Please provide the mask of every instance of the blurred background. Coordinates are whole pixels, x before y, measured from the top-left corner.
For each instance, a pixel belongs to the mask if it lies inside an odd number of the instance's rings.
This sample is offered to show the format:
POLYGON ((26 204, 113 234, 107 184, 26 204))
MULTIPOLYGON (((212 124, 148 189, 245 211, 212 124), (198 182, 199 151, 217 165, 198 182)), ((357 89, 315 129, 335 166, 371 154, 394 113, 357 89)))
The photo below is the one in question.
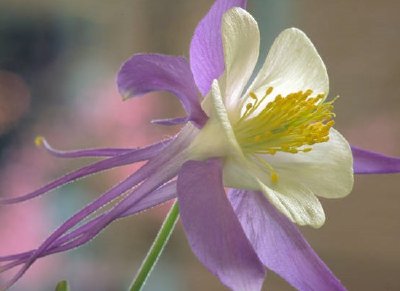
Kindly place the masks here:
MULTIPOLYGON (((183 111, 173 96, 165 93, 150 94, 145 98, 122 102, 115 85, 115 75, 122 62, 135 52, 154 52, 187 56, 192 31, 214 1, 162 0, 120 0, 116 1, 74 0, 64 1, 42 0, 1 0, 0 5, 0 196, 21 195, 87 162, 56 160, 33 145, 35 135, 43 135, 56 147, 66 149, 100 146, 131 147, 144 145, 170 135, 180 129, 148 124, 151 119, 183 115, 183 111)), ((337 127, 352 144, 400 157, 400 54, 400 21, 398 17, 399 2, 394 0, 371 1, 249 0, 249 10, 258 21, 262 35, 262 61, 273 40, 282 29, 293 26, 303 29, 314 43, 326 64, 330 77, 332 96, 342 96, 336 103, 337 127)), ((328 220, 321 229, 302 228, 303 232, 316 251, 350 290, 400 290, 400 214, 399 175, 357 176, 353 193, 345 199, 323 201, 328 220)), ((34 265, 12 290, 52 290, 59 280, 68 279, 73 290, 125 290, 157 232, 169 205, 165 205, 140 215, 115 223, 83 248, 43 259, 34 265)), ((115 183, 134 171, 135 167, 125 167, 71 184, 34 201, 0 209, 0 256, 36 247, 53 230, 68 217, 115 183)), ((197 260, 190 251, 180 223, 144 290, 224 290, 221 284, 197 260)), ((293 290, 286 283, 270 272, 264 290, 293 290)))

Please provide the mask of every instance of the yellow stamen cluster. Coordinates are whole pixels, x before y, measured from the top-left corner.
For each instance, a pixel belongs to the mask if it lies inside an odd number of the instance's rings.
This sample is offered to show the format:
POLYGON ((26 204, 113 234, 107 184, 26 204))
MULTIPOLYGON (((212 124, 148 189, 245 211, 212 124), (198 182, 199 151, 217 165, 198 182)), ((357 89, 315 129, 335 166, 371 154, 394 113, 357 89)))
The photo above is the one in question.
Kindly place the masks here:
MULTIPOLYGON (((269 87, 261 99, 253 91, 249 95, 249 101, 245 106, 245 112, 239 120, 233 127, 237 140, 245 154, 269 154, 273 155, 279 152, 284 152, 294 154, 300 152, 307 152, 311 151, 314 144, 328 141, 330 128, 334 125, 333 100, 329 102, 324 102, 326 96, 323 93, 311 98, 313 91, 309 90, 292 93, 286 96, 277 95, 273 101, 267 103, 266 98, 272 93, 273 88, 269 87), (261 105, 266 103, 265 107, 261 109, 261 105)), ((261 157, 253 156, 255 162, 265 169, 269 171, 271 182, 275 185, 279 180, 279 175, 272 166, 261 157)))
POLYGON ((254 92, 250 93, 250 102, 246 104, 246 109, 243 115, 240 119, 234 126, 234 131, 237 139, 242 149, 245 153, 268 154, 274 154, 278 152, 294 153, 303 152, 308 152, 312 150, 311 146, 315 144, 328 141, 330 128, 334 125, 333 100, 329 102, 324 102, 325 95, 321 94, 311 97, 312 90, 296 92, 283 97, 280 95, 276 96, 274 100, 270 102, 260 111, 260 105, 267 102, 262 102, 272 93, 273 88, 269 87, 262 98, 258 98, 254 92))

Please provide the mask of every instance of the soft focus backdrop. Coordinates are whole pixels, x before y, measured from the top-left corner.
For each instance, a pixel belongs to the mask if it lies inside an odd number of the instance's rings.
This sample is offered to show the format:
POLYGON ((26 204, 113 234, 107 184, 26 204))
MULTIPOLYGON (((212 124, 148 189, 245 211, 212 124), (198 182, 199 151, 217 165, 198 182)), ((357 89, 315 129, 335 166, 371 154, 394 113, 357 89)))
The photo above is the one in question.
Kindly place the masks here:
MULTIPOLYGON (((7 196, 23 194, 88 161, 70 162, 52 158, 32 144, 37 134, 45 135, 54 146, 67 149, 97 146, 140 146, 172 134, 180 129, 149 125, 150 119, 183 115, 180 105, 171 95, 160 93, 139 99, 122 102, 114 83, 116 72, 123 61, 135 52, 155 52, 187 56, 191 35, 197 23, 214 1, 162 0, 120 0, 116 1, 76 0, 63 1, 43 0, 1 0, 0 5, 0 195, 7 196)), ((331 96, 341 95, 336 104, 337 128, 355 145, 400 156, 400 54, 400 21, 398 17, 400 2, 393 0, 373 1, 249 0, 249 11, 257 18, 262 34, 262 59, 275 36, 284 28, 294 26, 304 30, 314 43, 327 66, 331 83, 331 96)), ((350 290, 400 290, 398 274, 400 262, 400 186, 399 175, 357 176, 353 194, 343 200, 323 200, 328 220, 320 230, 302 228, 303 233, 318 253, 350 290)), ((140 215, 115 223, 85 247, 66 253, 43 259, 34 265, 12 290, 52 290, 58 280, 69 279, 73 290, 122 290, 127 287, 157 232, 169 205, 165 205, 140 215)), ((136 168, 126 167, 70 185, 31 202, 0 208, 0 256, 35 247, 59 224, 89 201, 136 168)), ((144 290, 223 290, 220 284, 196 259, 189 248, 181 227, 179 225, 144 290)), ((270 290, 293 290, 283 281, 270 272, 264 288, 270 290)))

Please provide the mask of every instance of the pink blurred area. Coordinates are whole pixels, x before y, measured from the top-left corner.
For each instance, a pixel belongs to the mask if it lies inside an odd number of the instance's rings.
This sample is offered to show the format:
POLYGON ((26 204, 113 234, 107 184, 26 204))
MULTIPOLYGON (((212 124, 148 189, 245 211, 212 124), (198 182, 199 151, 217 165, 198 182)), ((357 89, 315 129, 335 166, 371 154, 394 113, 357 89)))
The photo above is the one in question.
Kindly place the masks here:
MULTIPOLYGON (((52 124, 42 124, 38 125, 35 131, 47 138, 50 143, 57 148, 70 149, 102 147, 133 148, 144 146, 155 142, 170 135, 174 132, 166 128, 162 128, 152 125, 151 121, 160 110, 158 106, 163 97, 161 93, 154 93, 148 94, 144 97, 133 100, 127 100, 123 101, 117 90, 114 80, 106 80, 101 86, 88 91, 84 91, 71 102, 71 110, 63 112, 61 117, 52 124)), ((120 179, 128 175, 138 167, 137 165, 123 167, 111 172, 110 175, 105 176, 106 179, 113 177, 120 179)))
MULTIPOLYGON (((159 110, 155 110, 155 105, 164 97, 159 94, 149 94, 145 97, 132 101, 122 101, 112 80, 104 82, 104 86, 83 93, 71 103, 71 109, 61 112, 58 119, 51 123, 41 120, 34 127, 37 132, 54 142, 54 146, 64 149, 76 149, 78 144, 81 147, 126 147, 130 148, 143 146, 165 137, 174 132, 169 130, 160 130, 157 126, 151 125, 150 121, 159 110)), ((0 171, 0 192, 8 196, 15 196, 25 194, 46 183, 63 173, 60 169, 72 169, 85 163, 77 163, 56 158, 51 156, 43 149, 35 148, 33 139, 20 146, 8 150, 7 157, 3 166, 0 171)), ((0 213, 1 226, 0 231, 1 242, 0 255, 11 254, 32 249, 38 246, 46 237, 54 226, 54 210, 49 211, 49 207, 56 209, 64 205, 50 205, 45 198, 39 198, 25 203, 3 207, 0 213)), ((52 268, 56 265, 65 264, 68 259, 60 256, 55 256, 32 267, 27 276, 21 280, 22 286, 39 286, 52 277, 52 268)), ((116 169, 101 177, 101 182, 93 180, 83 186, 77 186, 86 188, 85 192, 91 191, 95 194, 99 189, 99 184, 107 188, 130 174, 137 169, 139 165, 132 165, 116 169)), ((160 221, 166 209, 162 209, 154 212, 160 221)), ((46 195, 66 195, 55 191, 46 195)), ((95 267, 88 260, 86 268, 95 267)), ((70 209, 70 214, 75 210, 70 209)))
MULTIPOLYGON (((31 202, 9 207, 3 207, 0 212, 0 219, 1 255, 7 255, 21 252, 36 248, 43 240, 47 233, 51 225, 49 216, 47 212, 47 205, 43 199, 38 199, 31 202)), ((9 194, 24 193, 31 191, 37 185, 45 183, 48 178, 48 174, 54 167, 50 161, 37 154, 37 150, 31 147, 27 147, 10 153, 9 158, 10 162, 3 166, 0 172, 0 192, 9 194)), ((40 265, 33 270, 29 277, 30 284, 38 284, 51 273, 52 265, 59 263, 55 257, 50 260, 43 261, 40 265)))

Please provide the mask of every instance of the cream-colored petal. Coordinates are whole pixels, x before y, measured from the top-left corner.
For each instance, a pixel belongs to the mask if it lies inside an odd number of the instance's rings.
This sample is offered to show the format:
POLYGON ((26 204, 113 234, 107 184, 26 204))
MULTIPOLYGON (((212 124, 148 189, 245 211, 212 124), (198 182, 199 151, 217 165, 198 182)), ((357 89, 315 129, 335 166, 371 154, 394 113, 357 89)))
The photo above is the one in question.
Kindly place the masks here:
POLYGON ((202 160, 214 157, 223 158, 224 162, 223 177, 225 186, 260 191, 284 214, 295 223, 302 225, 310 225, 314 227, 319 227, 325 222, 325 216, 321 205, 316 195, 333 198, 345 196, 350 192, 353 183, 352 162, 351 150, 346 140, 336 131, 331 128, 330 141, 314 145, 314 149, 309 153, 267 155, 263 156, 278 174, 279 178, 278 183, 272 183, 271 174, 271 169, 263 168, 252 155, 243 154, 233 132, 217 81, 214 81, 211 90, 202 105, 209 117, 208 121, 195 138, 188 150, 188 159, 202 160))
POLYGON ((209 117, 207 122, 196 137, 188 149, 191 159, 196 160, 204 160, 213 157, 230 157, 243 156, 242 152, 234 134, 233 130, 230 123, 225 105, 223 101, 218 81, 214 79, 210 92, 205 98, 201 106, 209 117))
POLYGON ((283 31, 275 40, 260 71, 246 93, 247 97, 249 92, 254 92, 261 98, 269 86, 274 88, 272 93, 265 101, 265 103, 269 102, 279 94, 283 96, 300 91, 304 91, 310 89, 314 91, 314 94, 324 93, 328 96, 329 86, 329 81, 326 68, 320 56, 308 37, 300 30, 295 28, 291 28, 283 31))
POLYGON ((224 75, 220 79, 221 92, 229 113, 235 109, 244 89, 252 74, 258 58, 259 52, 259 47, 260 39, 258 25, 254 19, 248 12, 243 9, 235 7, 224 14, 222 22, 222 37, 224 53, 225 67, 224 75))
POLYGON ((328 198, 340 198, 349 194, 353 186, 352 154, 348 142, 335 130, 331 128, 330 140, 324 143, 316 144, 311 152, 292 154, 278 152, 275 156, 267 155, 262 156, 266 162, 270 164, 279 176, 278 183, 272 183, 270 170, 249 157, 245 159, 228 159, 224 171, 224 184, 230 187, 257 190, 261 190, 273 205, 295 223, 302 225, 310 225, 314 227, 319 227, 325 222, 325 215, 317 196, 328 198))
POLYGON ((306 185, 302 185, 302 187, 288 183, 281 183, 273 189, 266 186, 263 187, 262 191, 266 197, 275 207, 289 218, 293 222, 300 225, 309 225, 315 228, 321 227, 325 221, 325 215, 321 203, 311 190, 306 185))
POLYGON ((192 160, 203 160, 214 157, 222 157, 224 162, 223 169, 223 173, 224 185, 228 187, 257 190, 261 190, 260 184, 257 178, 254 174, 257 169, 253 169, 254 165, 244 155, 237 141, 228 118, 228 115, 221 94, 218 81, 214 80, 211 90, 202 103, 202 107, 209 117, 208 121, 198 134, 187 151, 187 156, 192 160))
MULTIPOLYGON (((259 191, 263 188, 259 184, 261 183, 257 177, 258 173, 253 164, 249 160, 242 156, 237 156, 235 157, 227 157, 224 162, 223 175, 224 185, 231 188, 234 188, 259 191)), ((264 171, 263 175, 267 174, 264 171)))
POLYGON ((332 128, 330 131, 330 138, 328 142, 315 144, 312 151, 305 153, 290 154, 286 153, 279 153, 274 156, 265 156, 266 160, 272 165, 279 175, 279 180, 278 184, 284 184, 288 183, 296 187, 305 187, 309 188, 311 192, 318 196, 326 198, 340 198, 349 194, 353 187, 353 159, 351 150, 349 144, 341 134, 332 128))
POLYGON ((244 160, 230 159, 226 159, 224 166, 224 184, 229 187, 243 189, 259 191, 263 192, 265 196, 278 210, 289 218, 293 222, 300 225, 309 225, 313 227, 318 227, 322 226, 325 220, 325 215, 322 207, 318 199, 307 185, 302 185, 296 184, 291 181, 285 181, 285 183, 279 183, 275 185, 271 184, 268 170, 262 169, 251 163, 249 159, 244 160))

